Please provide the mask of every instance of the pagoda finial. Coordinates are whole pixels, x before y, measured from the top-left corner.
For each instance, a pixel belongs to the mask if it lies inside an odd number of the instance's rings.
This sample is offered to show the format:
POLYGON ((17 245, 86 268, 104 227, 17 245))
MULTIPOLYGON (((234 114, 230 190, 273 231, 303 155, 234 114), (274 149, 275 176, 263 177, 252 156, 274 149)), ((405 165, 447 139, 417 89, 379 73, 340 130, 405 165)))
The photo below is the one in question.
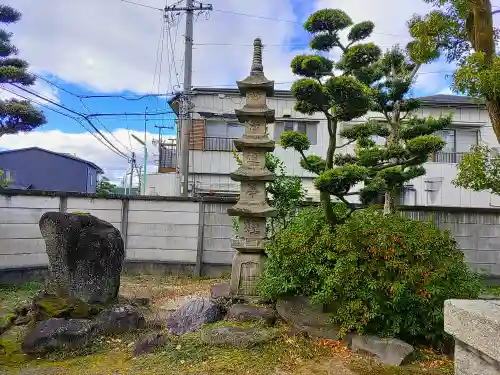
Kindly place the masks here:
POLYGON ((262 49, 263 47, 262 42, 260 38, 256 38, 253 43, 254 49, 253 54, 253 58, 251 70, 252 73, 259 73, 263 72, 262 55, 262 49))

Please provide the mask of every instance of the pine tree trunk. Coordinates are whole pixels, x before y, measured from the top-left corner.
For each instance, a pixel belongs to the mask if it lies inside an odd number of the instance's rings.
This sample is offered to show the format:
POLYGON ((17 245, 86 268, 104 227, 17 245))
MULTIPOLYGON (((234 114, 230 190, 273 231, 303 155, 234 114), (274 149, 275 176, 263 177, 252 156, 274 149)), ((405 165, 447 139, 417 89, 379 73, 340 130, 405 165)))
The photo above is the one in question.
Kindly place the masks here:
MULTIPOLYGON (((333 159, 336 147, 336 138, 337 124, 336 120, 331 118, 327 118, 327 123, 329 135, 329 144, 327 152, 325 167, 325 172, 333 168, 333 159)), ((333 207, 330 193, 326 191, 322 191, 320 195, 320 199, 324 210, 325 216, 329 224, 330 224, 333 229, 337 223, 336 218, 333 211, 333 207)))
MULTIPOLYGON (((391 133, 387 139, 387 147, 391 147, 395 146, 399 144, 401 140, 400 133, 401 124, 400 123, 401 114, 400 101, 396 101, 393 106, 392 119, 390 122, 391 133)), ((398 190, 399 186, 389 186, 385 193, 384 210, 384 214, 390 214, 395 212, 397 201, 399 197, 398 190)), ((396 162, 396 159, 391 161, 396 162)))

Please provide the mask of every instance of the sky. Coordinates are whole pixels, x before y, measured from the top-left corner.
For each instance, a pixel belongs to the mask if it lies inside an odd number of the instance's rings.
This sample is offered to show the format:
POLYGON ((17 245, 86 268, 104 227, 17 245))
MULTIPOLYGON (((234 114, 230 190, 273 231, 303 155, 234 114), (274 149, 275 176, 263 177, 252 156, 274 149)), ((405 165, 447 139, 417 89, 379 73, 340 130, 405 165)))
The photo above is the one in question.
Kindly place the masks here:
MULTIPOLYGON (((131 135, 144 139, 145 132, 150 158, 147 169, 154 172, 157 153, 153 141, 158 138, 158 126, 171 127, 162 131, 164 136, 175 135, 173 116, 164 96, 182 89, 185 15, 175 13, 166 23, 161 8, 173 4, 172 0, 133 0, 141 6, 120 0, 3 0, 4 4, 13 6, 23 14, 21 21, 6 28, 13 33, 12 42, 20 49, 19 56, 29 62, 31 71, 40 77, 30 89, 45 99, 35 97, 11 87, 3 86, 16 94, 0 89, 0 99, 18 94, 31 98, 41 105, 49 123, 30 133, 0 137, 0 149, 13 149, 36 146, 59 152, 67 152, 98 164, 112 181, 118 181, 127 169, 127 158, 111 150, 97 140, 90 125, 79 115, 102 114, 106 116, 91 117, 91 121, 122 154, 137 153, 137 164, 143 164, 142 147, 131 135)), ((385 50, 396 44, 405 45, 409 40, 406 23, 413 14, 425 14, 430 7, 421 0, 254 0, 250 1, 212 0, 213 12, 196 16, 194 26, 193 87, 235 87, 235 81, 246 77, 250 68, 253 38, 260 37, 265 45, 263 58, 266 77, 275 81, 277 89, 288 89, 295 78, 289 68, 293 56, 308 52, 309 35, 303 30, 302 24, 312 12, 325 8, 339 8, 348 13, 355 22, 370 20, 376 24, 371 40, 385 50)), ((444 93, 449 94, 450 76, 454 68, 441 60, 422 67, 412 94, 418 96, 444 93)))

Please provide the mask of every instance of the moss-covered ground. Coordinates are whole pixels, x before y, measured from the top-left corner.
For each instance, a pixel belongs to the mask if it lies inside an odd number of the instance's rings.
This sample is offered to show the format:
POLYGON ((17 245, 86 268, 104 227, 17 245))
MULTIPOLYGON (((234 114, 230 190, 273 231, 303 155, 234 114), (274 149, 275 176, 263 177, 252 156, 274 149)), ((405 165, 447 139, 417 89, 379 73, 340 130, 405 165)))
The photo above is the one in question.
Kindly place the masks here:
MULTIPOLYGON (((132 353, 136 340, 146 332, 116 337, 108 337, 97 340, 89 347, 76 353, 60 352, 41 358, 30 358, 18 357, 14 360, 0 359, 0 374, 45 375, 157 375, 231 375, 297 375, 301 374, 316 375, 334 374, 339 375, 392 375, 449 374, 453 373, 453 365, 451 361, 429 350, 419 350, 414 362, 407 366, 401 367, 381 366, 372 359, 354 354, 335 341, 309 339, 301 335, 293 335, 285 324, 277 324, 277 339, 267 344, 248 349, 237 349, 225 347, 213 347, 202 344, 199 332, 179 337, 171 337, 168 344, 158 349, 155 353, 133 358, 132 353)), ((188 295, 208 295, 211 286, 221 280, 177 278, 125 277, 122 282, 121 294, 127 297, 148 297, 155 309, 172 309, 188 295)), ((0 310, 9 310, 33 297, 42 285, 31 283, 17 287, 0 287, 0 310)), ((216 324, 235 324, 225 322, 216 324)))

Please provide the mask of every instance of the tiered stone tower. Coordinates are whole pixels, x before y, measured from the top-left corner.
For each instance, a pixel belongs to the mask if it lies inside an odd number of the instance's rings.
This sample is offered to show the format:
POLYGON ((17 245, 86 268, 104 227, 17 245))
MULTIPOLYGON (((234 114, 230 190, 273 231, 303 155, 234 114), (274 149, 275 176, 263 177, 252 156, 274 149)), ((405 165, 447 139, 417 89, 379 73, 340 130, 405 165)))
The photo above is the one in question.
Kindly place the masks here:
POLYGON ((245 124, 244 136, 234 141, 235 148, 243 154, 241 167, 230 175, 232 180, 241 182, 240 198, 237 204, 228 210, 229 216, 239 216, 239 229, 238 238, 232 241, 232 245, 237 251, 233 259, 230 292, 234 296, 254 296, 256 292, 256 282, 262 273, 262 269, 265 258, 264 247, 266 239, 266 217, 275 216, 276 210, 267 204, 266 183, 274 180, 275 175, 266 168, 265 161, 265 154, 274 150, 276 143, 267 136, 267 123, 275 123, 275 111, 268 108, 265 98, 274 96, 274 81, 269 81, 263 73, 262 54, 262 42, 258 37, 254 42, 253 60, 250 75, 242 81, 237 82, 240 93, 247 98, 244 108, 235 111, 238 121, 245 124))

